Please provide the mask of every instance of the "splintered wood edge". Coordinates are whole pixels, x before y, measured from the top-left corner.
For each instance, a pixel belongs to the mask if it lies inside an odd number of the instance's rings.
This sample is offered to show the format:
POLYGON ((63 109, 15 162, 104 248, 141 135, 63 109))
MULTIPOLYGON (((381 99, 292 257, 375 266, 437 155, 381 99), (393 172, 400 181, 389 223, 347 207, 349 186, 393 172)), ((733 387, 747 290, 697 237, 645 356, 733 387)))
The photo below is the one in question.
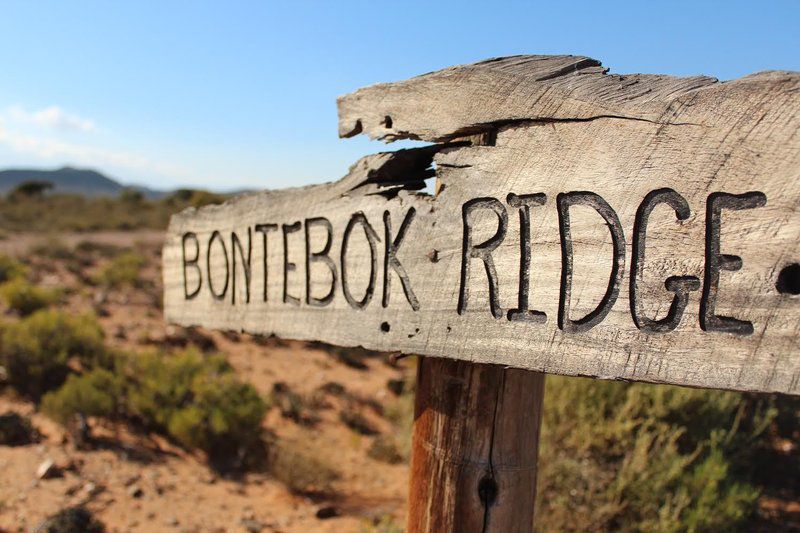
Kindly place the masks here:
MULTIPOLYGON (((576 121, 607 117, 625 118, 664 124, 677 124, 674 115, 680 111, 681 102, 693 93, 720 84, 716 78, 704 76, 682 77, 647 74, 608 74, 599 61, 581 56, 545 56, 528 55, 491 59, 441 70, 399 82, 375 84, 338 98, 339 137, 351 137, 360 133, 388 142, 405 139, 439 142, 486 132, 520 121, 576 121)), ((741 82, 760 78, 798 74, 782 72, 764 72, 737 80, 741 82)))

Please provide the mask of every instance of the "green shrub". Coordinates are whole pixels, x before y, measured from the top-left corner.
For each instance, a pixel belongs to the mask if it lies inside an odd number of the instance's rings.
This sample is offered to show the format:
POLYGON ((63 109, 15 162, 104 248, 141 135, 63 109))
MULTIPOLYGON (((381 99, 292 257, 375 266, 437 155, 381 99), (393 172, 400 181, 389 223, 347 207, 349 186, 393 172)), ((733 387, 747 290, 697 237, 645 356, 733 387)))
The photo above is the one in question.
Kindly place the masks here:
MULTIPOLYGON (((261 446, 261 425, 267 406, 252 386, 239 380, 222 356, 204 356, 193 348, 174 355, 153 352, 129 356, 107 353, 103 365, 83 365, 91 369, 81 375, 67 376, 68 370, 62 357, 55 362, 45 358, 47 375, 56 375, 64 385, 43 397, 42 406, 45 413, 65 425, 75 414, 136 421, 145 428, 166 434, 183 447, 204 450, 215 465, 239 468, 259 461, 248 456, 261 446)), ((54 388, 51 384, 56 379, 52 378, 46 385, 39 385, 35 391, 40 393, 54 388)))
POLYGON ((145 199, 144 194, 140 191, 130 188, 125 188, 119 193, 118 198, 121 203, 130 205, 131 206, 137 206, 143 203, 145 199))
POLYGON ((0 283, 2 283, 15 279, 24 277, 26 272, 25 266, 16 259, 5 254, 0 254, 0 283))
POLYGON ((758 491, 753 482, 753 472, 759 451, 769 447, 768 428, 776 418, 775 397, 726 392, 548 376, 541 445, 536 528, 541 531, 564 530, 699 531, 735 530, 745 528, 757 509, 758 491))
POLYGON ((225 196, 200 189, 178 189, 164 200, 168 205, 183 206, 191 206, 197 208, 211 204, 218 204, 224 202, 225 196))
POLYGON ((62 231, 134 230, 147 228, 154 229, 166 229, 171 215, 190 206, 198 207, 210 203, 221 203, 226 197, 205 191, 183 190, 160 200, 141 198, 138 194, 122 193, 119 198, 101 197, 88 197, 76 194, 50 193, 43 195, 18 195, 14 198, 0 198, 0 219, 3 223, 3 229, 7 231, 49 232, 55 227, 62 231))
POLYGON ((140 285, 140 271, 146 263, 146 259, 140 253, 130 250, 121 253, 113 258, 110 262, 101 269, 94 278, 95 282, 107 288, 118 288, 124 286, 136 287, 140 285))
POLYGON ((250 447, 260 438, 262 421, 267 408, 253 386, 240 381, 231 371, 220 374, 201 372, 194 379, 191 385, 191 403, 186 402, 174 411, 169 418, 167 425, 168 433, 185 446, 199 448, 214 453, 233 451, 250 447))
POLYGON ((73 357, 84 368, 107 365, 109 361, 109 355, 103 344, 103 332, 93 315, 81 315, 77 316, 53 310, 40 310, 17 322, 7 324, 2 333, 2 342, 0 350, 0 360, 6 369, 8 382, 21 393, 37 400, 45 393, 58 387, 64 382, 70 370, 68 364, 73 357))
POLYGON ((47 181, 32 180, 22 182, 17 185, 7 194, 10 199, 41 198, 48 191, 54 189, 54 183, 47 181))
POLYGON ((70 375, 64 385, 56 391, 51 392, 45 395, 42 400, 42 410, 51 417, 64 425, 75 415, 93 416, 113 418, 120 412, 120 402, 123 398, 123 385, 119 375, 102 368, 96 368, 91 371, 80 376, 70 375))
POLYGON ((339 473, 327 462, 317 455, 294 446, 275 443, 271 443, 269 450, 268 470, 273 477, 282 483, 293 492, 301 494, 316 493, 329 493, 332 489, 332 485, 339 477, 339 473))
POLYGON ((34 312, 56 303, 60 296, 60 291, 56 289, 40 287, 30 283, 21 278, 16 278, 0 285, 0 296, 8 307, 23 316, 27 316, 34 312))
POLYGON ((155 429, 163 431, 187 448, 200 448, 214 457, 245 452, 260 441, 262 421, 267 408, 254 387, 239 380, 221 355, 205 357, 192 348, 173 356, 146 354, 131 359, 132 365, 127 395, 129 413, 155 429))

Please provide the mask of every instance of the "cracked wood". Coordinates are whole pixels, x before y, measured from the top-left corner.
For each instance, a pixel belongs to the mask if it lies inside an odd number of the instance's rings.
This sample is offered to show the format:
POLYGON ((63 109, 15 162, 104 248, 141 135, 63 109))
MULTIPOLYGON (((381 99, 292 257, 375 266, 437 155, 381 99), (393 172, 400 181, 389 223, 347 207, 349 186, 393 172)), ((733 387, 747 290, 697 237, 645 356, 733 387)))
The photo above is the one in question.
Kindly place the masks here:
POLYGON ((164 249, 165 313, 171 322, 495 364, 553 373, 709 387, 800 394, 800 266, 798 196, 800 177, 800 73, 766 72, 723 83, 708 77, 677 78, 657 75, 610 75, 594 59, 566 56, 519 56, 454 67, 401 82, 368 87, 339 99, 339 133, 345 137, 361 133, 383 140, 422 139, 436 145, 364 157, 337 183, 244 195, 221 205, 186 211, 173 217, 164 249), (418 192, 434 174, 438 184, 436 197, 418 192))
POLYGON ((531 531, 534 521, 537 463, 545 377, 542 373, 442 359, 420 358, 416 390, 407 531, 500 531, 504 532, 531 531))

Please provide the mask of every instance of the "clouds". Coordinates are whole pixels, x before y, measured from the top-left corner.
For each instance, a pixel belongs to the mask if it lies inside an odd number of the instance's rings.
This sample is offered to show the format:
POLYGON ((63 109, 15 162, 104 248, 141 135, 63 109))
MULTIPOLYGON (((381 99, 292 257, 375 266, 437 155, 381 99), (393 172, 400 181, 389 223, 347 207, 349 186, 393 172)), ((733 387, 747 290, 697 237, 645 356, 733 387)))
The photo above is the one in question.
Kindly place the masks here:
POLYGON ((92 132, 96 131, 96 125, 94 121, 65 111, 57 105, 53 105, 34 111, 29 111, 21 106, 13 106, 8 108, 5 114, 10 121, 25 124, 32 124, 50 130, 92 132))
POLYGON ((0 123, 0 143, 15 152, 34 156, 38 159, 59 161, 63 164, 74 164, 96 168, 103 170, 109 168, 142 174, 174 175, 181 174, 182 170, 171 165, 161 164, 152 161, 145 157, 123 151, 65 141, 53 138, 28 135, 5 128, 0 123))
POLYGON ((56 104, 36 110, 30 110, 16 104, 0 112, 0 147, 18 155, 29 166, 52 165, 85 166, 126 176, 135 181, 156 177, 169 180, 178 177, 186 177, 189 173, 182 166, 154 160, 148 157, 114 146, 115 139, 106 131, 98 127, 94 120, 66 111, 56 104))
MULTIPOLYGON (((149 137, 130 140, 124 124, 116 123, 108 124, 74 112, 68 107, 54 104, 41 107, 21 105, 6 106, 0 101, 0 169, 12 167, 29 168, 77 167, 94 169, 106 173, 126 184, 145 184, 156 189, 168 189, 174 187, 207 187, 213 189, 231 189, 263 184, 263 179, 248 178, 257 159, 248 151, 236 151, 232 156, 229 149, 200 150, 195 146, 167 137, 163 133, 154 131, 149 137), (230 180, 231 174, 238 179, 230 180)), ((273 157, 267 167, 278 175, 292 175, 296 170, 296 158, 289 157, 289 164, 277 157, 273 157)), ((157 121, 158 117, 148 116, 147 121, 157 121)))

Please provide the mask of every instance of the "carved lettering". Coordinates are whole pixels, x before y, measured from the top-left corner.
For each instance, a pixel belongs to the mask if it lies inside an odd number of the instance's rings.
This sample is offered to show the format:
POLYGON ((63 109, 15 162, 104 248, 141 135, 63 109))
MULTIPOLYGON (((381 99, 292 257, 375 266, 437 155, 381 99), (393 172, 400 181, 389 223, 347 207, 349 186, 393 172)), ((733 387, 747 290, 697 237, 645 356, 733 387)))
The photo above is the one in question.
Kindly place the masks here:
POLYGON ((238 248, 240 257, 242 261, 245 278, 245 303, 250 303, 250 297, 251 267, 252 245, 252 233, 249 227, 247 229, 247 254, 245 259, 243 247, 236 233, 231 231, 232 257, 232 294, 231 303, 236 304, 236 252, 238 248))
POLYGON ((407 300, 414 311, 420 310, 419 302, 411 286, 407 272, 397 258, 397 252, 405 237, 407 230, 414 218, 416 211, 413 207, 408 210, 395 238, 392 241, 391 232, 391 216, 389 211, 384 211, 383 217, 385 230, 384 280, 382 305, 385 309, 389 304, 391 276, 389 271, 390 267, 395 271, 400 279, 403 290, 407 300))
POLYGON ((363 212, 357 212, 351 216, 345 229, 342 241, 341 254, 341 262, 342 290, 346 300, 353 309, 363 309, 368 305, 374 294, 375 286, 377 275, 377 242, 380 240, 378 235, 367 219, 363 212), (364 297, 360 300, 356 300, 351 293, 347 273, 346 258, 349 248, 350 240, 352 232, 356 225, 360 225, 363 229, 369 245, 371 264, 369 280, 364 297))
POLYGON ((665 280, 665 286, 667 290, 675 294, 666 317, 657 320, 644 316, 642 309, 638 284, 642 280, 646 246, 646 235, 649 217, 655 207, 662 203, 668 204, 675 212, 677 219, 681 221, 688 219, 691 213, 688 203, 682 196, 672 189, 665 188, 650 192, 641 203, 637 211, 634 224, 633 247, 633 262, 631 266, 630 283, 630 307, 633 320, 636 326, 641 330, 649 332, 668 332, 674 330, 679 324, 688 303, 689 293, 700 289, 700 280, 694 276, 671 276, 665 280))
POLYGON ((460 316, 466 311, 469 297, 469 284, 471 269, 471 260, 475 258, 479 259, 483 262, 488 279, 490 308, 492 315, 496 318, 501 318, 503 314, 499 301, 499 289, 498 278, 493 258, 491 254, 503 241, 507 230, 508 216, 505 208, 500 201, 494 198, 487 197, 470 200, 462 205, 462 223, 463 229, 460 289, 457 311, 460 316), (495 234, 484 242, 477 245, 473 244, 473 220, 471 215, 476 211, 481 209, 488 209, 494 212, 498 219, 498 225, 495 234))
POLYGON ((262 249, 263 253, 262 257, 263 269, 263 301, 268 302, 268 233, 271 231, 277 231, 278 225, 276 224, 257 224, 254 231, 262 233, 262 249))
POLYGON ((742 268, 742 260, 739 256, 720 253, 720 237, 721 215, 723 209, 736 210, 752 209, 766 205, 767 198, 763 193, 758 191, 741 194, 732 194, 721 192, 716 192, 709 195, 706 206, 706 232, 704 281, 700 309, 700 324, 703 331, 715 331, 731 333, 739 335, 750 335, 755 331, 752 322, 725 316, 718 316, 715 312, 718 294, 720 274, 720 270, 736 271, 742 268))
POLYGON ((335 262, 329 256, 333 240, 333 229, 329 219, 322 217, 305 219, 306 272, 306 304, 316 307, 323 307, 329 304, 333 300, 337 279, 337 270, 335 262), (311 295, 311 265, 314 263, 321 263, 327 266, 331 274, 331 285, 327 294, 320 298, 311 295), (315 226, 322 227, 326 233, 326 240, 322 250, 315 252, 311 252, 311 228, 315 226))
POLYGON ((510 309, 507 314, 507 320, 537 323, 546 323, 546 313, 529 309, 530 271, 531 258, 530 231, 530 207, 545 205, 546 195, 542 193, 522 195, 517 195, 513 193, 509 193, 506 200, 509 205, 518 209, 520 220, 520 259, 518 305, 517 309, 510 309))
MULTIPOLYGON (((183 232, 181 239, 184 299, 192 300, 200 293, 206 276, 211 296, 223 301, 231 286, 231 304, 237 304, 238 261, 244 276, 244 303, 251 303, 253 229, 262 234, 263 302, 268 302, 268 234, 281 228, 283 241, 283 303, 299 306, 302 298, 309 307, 324 307, 333 303, 341 273, 342 294, 352 309, 361 310, 368 306, 375 294, 378 271, 378 245, 381 239, 363 211, 350 216, 342 235, 339 262, 330 257, 336 236, 332 222, 327 217, 313 217, 285 224, 259 224, 247 228, 246 244, 242 232, 231 231, 231 256, 220 231, 213 230, 207 242, 205 273, 200 266, 201 246, 196 232, 183 232), (352 288, 352 268, 348 270, 347 260, 351 253, 351 241, 358 226, 363 231, 369 250, 369 278, 363 297, 355 298, 352 288), (305 259, 305 298, 292 294, 289 289, 291 275, 298 267, 290 258, 292 247, 290 235, 304 229, 305 259), (321 296, 312 294, 312 269, 315 264, 325 266, 330 273, 330 285, 321 296), (221 261, 211 262, 220 252, 224 260, 224 283, 220 279, 221 261), (324 233, 324 240, 314 247, 311 237, 324 233)), ((561 254, 561 277, 557 326, 565 333, 585 332, 600 324, 610 312, 619 295, 625 267, 625 236, 618 216, 606 200, 591 191, 574 191, 560 194, 556 198, 561 254), (571 206, 589 206, 600 215, 610 231, 613 251, 611 271, 603 297, 594 309, 577 319, 570 316, 574 264, 573 241, 570 219, 571 206)), ((748 321, 715 314, 721 271, 737 271, 743 266, 741 257, 720 253, 721 211, 749 209, 766 205, 766 196, 759 191, 741 194, 713 193, 707 198, 704 281, 693 275, 672 275, 664 280, 665 289, 673 294, 669 309, 662 318, 646 316, 642 299, 648 227, 652 213, 661 203, 671 207, 678 221, 690 220, 691 210, 686 199, 673 189, 663 188, 649 192, 637 208, 633 227, 632 250, 633 254, 629 282, 629 301, 632 320, 639 330, 648 333, 668 333, 678 328, 687 308, 691 292, 703 289, 700 304, 700 325, 702 330, 747 335, 753 334, 753 324, 748 321)), ((531 309, 531 267, 532 261, 531 208, 546 205, 547 197, 544 193, 526 194, 508 193, 505 204, 517 211, 519 218, 519 275, 516 307, 503 311, 500 300, 500 282, 494 258, 508 233, 509 212, 501 200, 491 197, 473 198, 462 205, 462 249, 457 313, 462 316, 468 309, 472 268, 475 258, 482 262, 487 278, 489 311, 495 319, 506 317, 508 321, 541 324, 547 323, 546 312, 531 309), (475 243, 476 221, 492 214, 497 218, 496 227, 489 239, 475 243)), ((408 304, 414 312, 420 309, 420 302, 412 287, 409 274, 397 256, 418 213, 412 206, 406 212, 397 232, 393 233, 391 211, 383 210, 384 239, 382 307, 387 308, 390 301, 392 272, 398 276, 408 304)))
POLYGON ((300 304, 300 299, 297 297, 289 294, 288 289, 288 281, 289 273, 296 270, 296 264, 289 260, 289 234, 299 231, 301 228, 301 222, 298 221, 291 224, 283 224, 282 227, 284 253, 283 258, 283 302, 296 306, 300 304))
POLYGON ((209 239, 206 257, 206 263, 209 289, 213 297, 217 300, 223 300, 227 292, 230 276, 230 265, 227 253, 227 250, 224 239, 219 231, 213 231, 209 239), (216 291, 213 282, 213 278, 211 266, 211 260, 213 245, 215 241, 219 243, 225 260, 225 282, 221 291, 216 291))
POLYGON ((608 314, 616 301, 624 273, 625 251, 625 240, 623 231, 617 214, 605 200, 595 193, 580 191, 558 194, 557 203, 562 255, 561 286, 558 316, 558 327, 568 333, 578 333, 587 331, 599 324, 608 314), (611 232, 613 251, 611 272, 606 292, 598 306, 583 317, 576 320, 569 317, 573 272, 573 245, 571 235, 569 210, 572 205, 583 205, 591 207, 604 219, 611 232))
POLYGON ((183 234, 182 239, 182 253, 183 273, 184 295, 185 299, 190 300, 195 298, 199 294, 202 287, 202 272, 199 265, 200 249, 199 241, 195 232, 188 232, 183 234), (196 270, 198 281, 196 287, 190 291, 188 287, 188 283, 187 267, 192 267, 196 270), (193 240, 195 252, 192 259, 187 259, 186 246, 188 240, 193 240))

